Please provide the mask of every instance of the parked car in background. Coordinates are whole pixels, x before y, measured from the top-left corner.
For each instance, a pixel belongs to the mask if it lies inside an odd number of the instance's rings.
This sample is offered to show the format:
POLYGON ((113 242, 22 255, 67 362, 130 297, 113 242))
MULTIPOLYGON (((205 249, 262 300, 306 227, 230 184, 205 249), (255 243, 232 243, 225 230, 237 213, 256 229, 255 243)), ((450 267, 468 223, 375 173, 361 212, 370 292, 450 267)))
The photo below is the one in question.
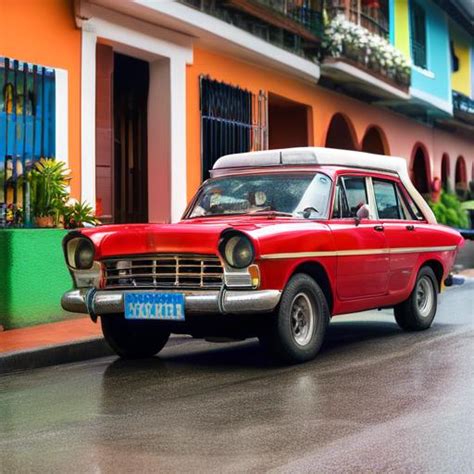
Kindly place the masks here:
POLYGON ((295 148, 224 156, 215 163, 210 179, 203 184, 178 223, 168 224, 113 225, 71 232, 64 240, 65 256, 75 287, 63 296, 62 305, 67 311, 89 313, 95 322, 99 316, 105 338, 118 355, 125 357, 147 357, 159 353, 172 333, 183 333, 198 337, 258 338, 271 354, 286 362, 293 363, 312 359, 319 352, 330 319, 339 315, 377 308, 393 307, 396 321, 403 330, 423 330, 430 327, 436 312, 438 295, 447 277, 463 239, 455 230, 437 224, 431 210, 409 180, 405 159, 323 148, 295 148))

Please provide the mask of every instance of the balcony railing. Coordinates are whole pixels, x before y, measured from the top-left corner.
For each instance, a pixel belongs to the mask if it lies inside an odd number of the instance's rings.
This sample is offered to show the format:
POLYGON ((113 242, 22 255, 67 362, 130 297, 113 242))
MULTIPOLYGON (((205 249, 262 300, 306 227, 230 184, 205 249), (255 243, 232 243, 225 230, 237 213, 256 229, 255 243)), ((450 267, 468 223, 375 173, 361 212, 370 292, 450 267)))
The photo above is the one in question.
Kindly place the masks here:
POLYGON ((256 0, 246 1, 236 0, 230 3, 236 4, 248 4, 252 3, 260 5, 269 9, 275 14, 280 15, 294 22, 299 26, 304 28, 318 39, 322 31, 322 1, 308 0, 256 0))
POLYGON ((469 97, 455 91, 453 91, 453 108, 454 116, 459 119, 470 124, 474 124, 474 100, 469 97))
POLYGON ((179 1, 251 33, 269 42, 301 56, 312 57, 316 56, 323 30, 323 0, 185 0, 179 1))
POLYGON ((360 71, 367 73, 385 82, 399 90, 390 89, 390 95, 394 94, 405 100, 411 80, 411 67, 409 62, 402 52, 390 44, 388 40, 369 31, 360 25, 355 25, 343 15, 338 15, 329 22, 326 26, 323 38, 322 47, 323 66, 328 76, 333 75, 336 81, 341 80, 341 76, 358 76, 357 82, 372 83, 371 79, 366 76, 360 75, 360 71), (350 71, 340 62, 351 66, 350 71))
POLYGON ((325 6, 330 18, 334 18, 338 15, 343 14, 347 20, 360 25, 368 30, 372 33, 376 34, 384 38, 388 38, 389 33, 388 10, 387 2, 382 1, 377 2, 378 6, 370 6, 371 2, 365 2, 361 0, 325 0, 325 6))

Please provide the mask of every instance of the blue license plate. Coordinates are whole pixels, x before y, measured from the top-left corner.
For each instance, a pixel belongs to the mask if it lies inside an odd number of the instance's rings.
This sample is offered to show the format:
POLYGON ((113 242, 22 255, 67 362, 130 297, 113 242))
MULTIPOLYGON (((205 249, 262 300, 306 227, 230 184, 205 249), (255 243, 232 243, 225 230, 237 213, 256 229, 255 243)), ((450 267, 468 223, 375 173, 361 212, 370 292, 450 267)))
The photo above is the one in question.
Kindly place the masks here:
POLYGON ((154 292, 134 293, 124 293, 124 299, 125 319, 153 320, 161 320, 184 321, 185 317, 184 309, 185 303, 184 295, 180 293, 158 293, 154 292))

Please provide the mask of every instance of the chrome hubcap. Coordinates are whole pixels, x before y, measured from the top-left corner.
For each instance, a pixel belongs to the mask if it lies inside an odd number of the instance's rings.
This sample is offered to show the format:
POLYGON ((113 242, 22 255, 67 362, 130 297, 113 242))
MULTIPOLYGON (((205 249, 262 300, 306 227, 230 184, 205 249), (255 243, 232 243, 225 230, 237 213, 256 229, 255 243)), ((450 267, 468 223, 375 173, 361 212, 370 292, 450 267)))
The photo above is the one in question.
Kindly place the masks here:
POLYGON ((303 346, 307 345, 310 341, 312 337, 315 321, 314 309, 308 296, 303 293, 298 293, 294 298, 291 305, 291 329, 293 338, 298 345, 303 346))
POLYGON ((431 281, 428 277, 424 276, 419 280, 417 285, 416 292, 416 302, 419 314, 422 318, 428 317, 432 309, 434 300, 434 289, 431 281))

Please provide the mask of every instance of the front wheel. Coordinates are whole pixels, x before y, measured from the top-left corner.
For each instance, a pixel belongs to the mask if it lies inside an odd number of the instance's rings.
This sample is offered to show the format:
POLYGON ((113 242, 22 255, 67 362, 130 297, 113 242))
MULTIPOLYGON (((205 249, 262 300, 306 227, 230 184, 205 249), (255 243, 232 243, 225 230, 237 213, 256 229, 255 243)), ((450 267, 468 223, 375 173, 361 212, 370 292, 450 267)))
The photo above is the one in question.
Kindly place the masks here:
POLYGON ((297 274, 291 278, 283 292, 278 309, 272 318, 270 325, 260 337, 260 341, 274 357, 286 363, 300 363, 314 358, 320 349, 323 342, 329 320, 329 309, 323 292, 317 283, 309 276, 305 274, 297 274))
POLYGON ((101 324, 104 337, 109 346, 122 358, 144 358, 151 357, 158 353, 166 344, 170 335, 170 331, 164 330, 160 323, 152 321, 128 320, 124 318, 123 314, 110 314, 101 316, 101 324))
POLYGON ((394 308, 394 312, 396 321, 401 328, 407 331, 418 331, 428 329, 431 325, 436 314, 437 306, 438 283, 435 275, 432 269, 428 267, 422 267, 418 274, 414 289, 407 300, 398 305, 394 308))

